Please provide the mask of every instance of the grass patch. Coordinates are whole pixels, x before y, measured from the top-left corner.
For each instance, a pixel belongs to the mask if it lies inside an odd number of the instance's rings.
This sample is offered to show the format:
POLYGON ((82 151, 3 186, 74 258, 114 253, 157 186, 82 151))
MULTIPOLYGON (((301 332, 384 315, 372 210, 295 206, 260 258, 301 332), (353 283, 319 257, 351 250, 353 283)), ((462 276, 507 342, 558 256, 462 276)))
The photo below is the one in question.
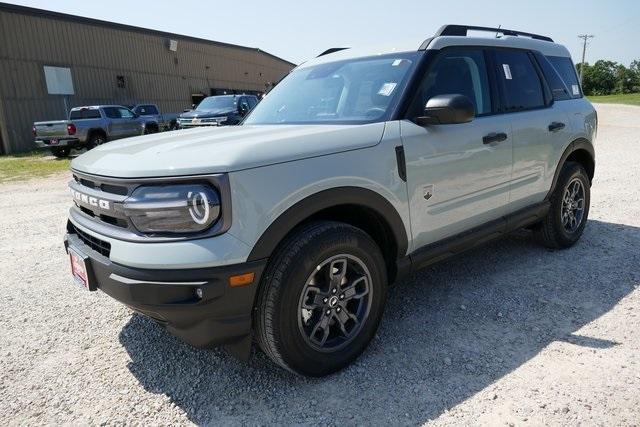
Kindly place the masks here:
POLYGON ((591 102, 596 103, 621 104, 631 105, 635 105, 640 106, 640 93, 633 93, 631 94, 617 94, 613 95, 593 96, 589 96, 588 98, 591 102))
POLYGON ((20 154, 4 156, 0 156, 0 183, 22 180, 37 177, 42 177, 68 170, 70 163, 70 159, 59 159, 42 152, 33 152, 20 154))

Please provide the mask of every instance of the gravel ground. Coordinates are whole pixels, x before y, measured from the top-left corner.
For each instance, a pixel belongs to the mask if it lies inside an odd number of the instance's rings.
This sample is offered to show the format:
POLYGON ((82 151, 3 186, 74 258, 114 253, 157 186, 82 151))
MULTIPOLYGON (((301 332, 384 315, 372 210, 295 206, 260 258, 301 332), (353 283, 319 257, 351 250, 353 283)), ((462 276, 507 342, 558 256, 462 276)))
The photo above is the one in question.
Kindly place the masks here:
POLYGON ((640 190, 640 107, 600 105, 597 167, 590 220, 582 240, 572 250, 548 251, 534 244, 524 233, 489 245, 418 273, 392 289, 379 334, 356 364, 339 373, 319 381, 295 377, 273 366, 265 356, 257 352, 247 365, 218 350, 195 350, 171 337, 164 330, 100 293, 86 293, 72 286, 62 245, 66 211, 70 203, 66 188, 67 174, 20 183, 0 185, 0 413, 3 424, 347 424, 505 424, 514 425, 565 424, 638 425, 640 418, 640 190))

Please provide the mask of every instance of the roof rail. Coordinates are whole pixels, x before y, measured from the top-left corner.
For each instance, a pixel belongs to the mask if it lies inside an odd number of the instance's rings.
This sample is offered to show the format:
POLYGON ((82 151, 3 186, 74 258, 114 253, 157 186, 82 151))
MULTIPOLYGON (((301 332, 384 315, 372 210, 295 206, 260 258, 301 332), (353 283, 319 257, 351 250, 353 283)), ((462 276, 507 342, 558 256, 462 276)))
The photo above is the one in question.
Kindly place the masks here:
POLYGON ((319 57, 336 52, 343 50, 350 49, 347 47, 333 47, 335 48, 330 48, 324 51, 317 56, 318 57, 319 57))
POLYGON ((553 42, 553 40, 549 37, 536 34, 513 30, 502 28, 483 27, 479 26, 455 25, 444 25, 437 31, 434 37, 441 36, 467 36, 467 32, 470 30, 491 32, 500 33, 504 35, 517 36, 525 36, 533 39, 553 42))

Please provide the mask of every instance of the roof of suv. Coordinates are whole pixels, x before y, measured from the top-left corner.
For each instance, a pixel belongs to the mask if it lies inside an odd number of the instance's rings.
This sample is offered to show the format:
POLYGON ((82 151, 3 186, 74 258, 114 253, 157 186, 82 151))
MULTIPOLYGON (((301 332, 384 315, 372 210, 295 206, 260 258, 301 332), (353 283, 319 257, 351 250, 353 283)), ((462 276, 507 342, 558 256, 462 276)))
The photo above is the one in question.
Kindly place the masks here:
POLYGON ((436 50, 451 46, 483 46, 506 47, 535 50, 546 56, 553 56, 570 57, 569 51, 563 46, 554 42, 551 38, 534 34, 521 32, 513 30, 483 27, 452 25, 445 25, 439 29, 433 37, 422 40, 405 41, 387 45, 350 49, 352 48, 335 48, 329 49, 319 56, 300 65, 299 68, 335 61, 363 57, 390 54, 397 52, 407 52, 423 50, 436 50), (495 37, 468 36, 466 31, 483 31, 493 33, 495 37))

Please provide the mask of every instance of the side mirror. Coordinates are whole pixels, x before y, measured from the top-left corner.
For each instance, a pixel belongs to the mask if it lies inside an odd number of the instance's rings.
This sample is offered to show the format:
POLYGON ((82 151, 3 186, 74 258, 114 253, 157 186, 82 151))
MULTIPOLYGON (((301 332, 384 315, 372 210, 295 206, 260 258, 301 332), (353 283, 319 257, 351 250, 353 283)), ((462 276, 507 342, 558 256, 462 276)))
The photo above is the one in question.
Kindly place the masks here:
POLYGON ((248 112, 248 108, 245 104, 241 104, 238 106, 238 110, 241 115, 246 115, 248 112))
POLYGON ((463 95, 455 94, 436 95, 429 99, 425 107, 423 115, 415 119, 416 124, 421 126, 445 124, 457 124, 471 122, 475 116, 475 107, 469 98, 463 95))

